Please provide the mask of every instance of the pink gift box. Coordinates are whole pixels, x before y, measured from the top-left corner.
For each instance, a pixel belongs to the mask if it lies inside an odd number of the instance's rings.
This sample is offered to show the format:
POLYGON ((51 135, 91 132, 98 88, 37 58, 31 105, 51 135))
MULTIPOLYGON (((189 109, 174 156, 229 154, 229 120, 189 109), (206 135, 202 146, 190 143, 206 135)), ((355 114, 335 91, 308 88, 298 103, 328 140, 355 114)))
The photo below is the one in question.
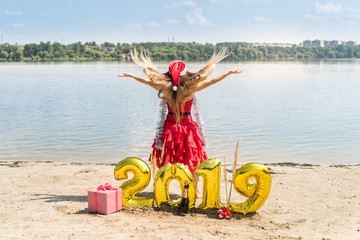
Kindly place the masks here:
POLYGON ((109 189, 99 188, 103 186, 101 186, 96 189, 90 190, 88 192, 88 211, 91 212, 105 214, 105 215, 113 213, 122 209, 122 189, 114 188, 113 188, 109 185, 111 189, 109 189))

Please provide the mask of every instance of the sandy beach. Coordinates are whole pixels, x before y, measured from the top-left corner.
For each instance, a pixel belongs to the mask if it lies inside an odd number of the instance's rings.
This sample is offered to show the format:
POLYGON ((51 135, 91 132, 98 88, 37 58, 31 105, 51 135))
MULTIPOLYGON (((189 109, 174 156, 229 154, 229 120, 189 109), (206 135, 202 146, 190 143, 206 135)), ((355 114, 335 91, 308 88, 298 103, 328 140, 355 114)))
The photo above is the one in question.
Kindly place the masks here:
MULTIPOLYGON (((110 215, 89 214, 87 208, 87 191, 107 182, 117 188, 123 183, 114 179, 113 173, 115 164, 35 162, 0 162, 1 186, 1 223, 0 227, 1 239, 190 239, 338 239, 360 239, 360 166, 322 166, 283 164, 268 165, 272 179, 271 192, 265 204, 255 213, 244 215, 235 213, 230 220, 219 220, 215 210, 204 211, 196 209, 184 216, 178 215, 176 210, 165 206, 160 209, 154 208, 135 208, 127 207, 120 211, 110 215)), ((174 180, 171 184, 170 192, 175 199, 180 197, 180 187, 174 180)), ((148 187, 139 195, 151 197, 153 193, 153 185, 151 181, 148 187)), ((221 200, 225 203, 225 184, 222 179, 221 192, 221 200)), ((245 201, 240 195, 233 191, 232 201, 245 201)), ((201 198, 195 204, 201 203, 201 198)))

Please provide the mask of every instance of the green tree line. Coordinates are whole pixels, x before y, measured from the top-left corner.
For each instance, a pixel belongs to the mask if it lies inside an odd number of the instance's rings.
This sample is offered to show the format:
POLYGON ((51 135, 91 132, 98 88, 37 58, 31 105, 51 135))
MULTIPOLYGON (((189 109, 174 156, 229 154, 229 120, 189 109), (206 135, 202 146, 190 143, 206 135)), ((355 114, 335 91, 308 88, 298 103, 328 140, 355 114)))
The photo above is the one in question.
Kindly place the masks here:
POLYGON ((15 45, 4 44, 0 45, 0 61, 12 61, 16 62, 23 61, 91 61, 118 60, 129 59, 129 52, 133 49, 145 49, 149 51, 153 60, 158 61, 170 61, 174 60, 195 61, 205 61, 209 59, 215 50, 223 47, 227 47, 229 55, 226 60, 230 61, 251 60, 276 59, 312 59, 335 58, 360 58, 360 45, 352 46, 347 46, 343 45, 322 47, 307 47, 295 46, 291 47, 269 46, 253 46, 252 44, 243 42, 227 42, 214 44, 208 43, 202 44, 193 42, 189 43, 148 42, 144 43, 118 43, 116 44, 107 42, 98 45, 96 42, 87 42, 83 44, 79 42, 66 45, 55 42, 41 42, 38 44, 33 43, 24 45, 23 48, 15 45))

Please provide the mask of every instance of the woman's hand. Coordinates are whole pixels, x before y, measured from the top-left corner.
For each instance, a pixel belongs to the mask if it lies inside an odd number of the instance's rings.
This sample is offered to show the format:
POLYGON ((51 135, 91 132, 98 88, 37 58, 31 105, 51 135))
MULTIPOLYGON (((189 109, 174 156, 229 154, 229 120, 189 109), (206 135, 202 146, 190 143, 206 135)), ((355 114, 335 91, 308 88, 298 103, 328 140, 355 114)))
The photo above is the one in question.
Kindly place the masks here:
POLYGON ((133 77, 133 75, 128 73, 125 73, 118 75, 118 77, 133 77))
POLYGON ((157 84, 148 79, 146 79, 142 77, 137 76, 129 73, 124 73, 122 74, 116 75, 119 77, 129 77, 134 79, 137 80, 137 81, 150 86, 156 89, 156 90, 160 90, 162 86, 163 85, 157 84))
POLYGON ((239 74, 243 72, 242 70, 238 69, 234 70, 230 70, 229 73, 230 74, 239 74))
POLYGON ((238 69, 234 70, 231 70, 210 80, 209 79, 202 81, 195 85, 194 92, 200 91, 208 87, 209 86, 214 84, 222 80, 228 76, 232 74, 238 74, 242 73, 242 70, 238 69))

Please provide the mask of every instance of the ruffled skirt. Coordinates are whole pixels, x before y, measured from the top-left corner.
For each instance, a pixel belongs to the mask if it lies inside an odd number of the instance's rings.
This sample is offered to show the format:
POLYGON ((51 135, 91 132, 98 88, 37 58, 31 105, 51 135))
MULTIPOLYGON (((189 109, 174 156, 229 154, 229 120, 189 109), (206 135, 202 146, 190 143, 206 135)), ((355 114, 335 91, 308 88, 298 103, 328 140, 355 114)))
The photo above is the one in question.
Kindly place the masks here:
POLYGON ((164 152, 162 156, 162 150, 155 148, 156 141, 155 140, 152 146, 153 150, 150 156, 149 160, 151 160, 154 155, 156 157, 157 167, 159 168, 169 163, 180 163, 184 164, 188 166, 191 172, 194 172, 199 164, 200 164, 207 159, 207 156, 204 148, 205 144, 200 134, 198 125, 192 120, 191 115, 183 116, 180 125, 176 123, 172 115, 168 114, 164 124, 164 132, 162 136, 164 152))

